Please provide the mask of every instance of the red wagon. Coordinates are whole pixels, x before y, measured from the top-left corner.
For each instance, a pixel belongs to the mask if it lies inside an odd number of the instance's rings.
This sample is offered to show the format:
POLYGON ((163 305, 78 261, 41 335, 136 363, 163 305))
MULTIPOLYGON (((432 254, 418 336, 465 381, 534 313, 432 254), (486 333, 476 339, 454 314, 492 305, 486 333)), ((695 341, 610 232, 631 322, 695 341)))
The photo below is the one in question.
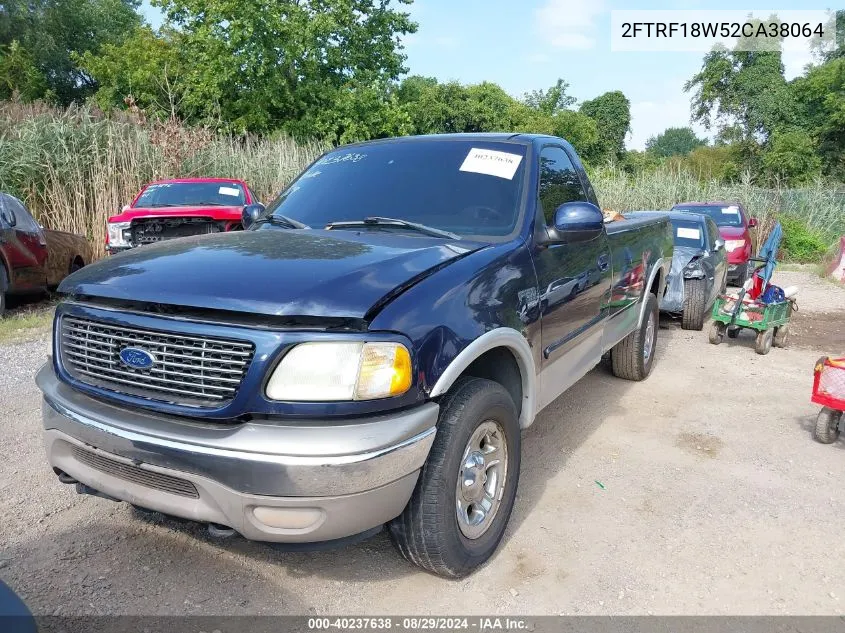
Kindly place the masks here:
POLYGON ((822 405, 822 409, 818 415, 815 427, 815 437, 819 442, 827 444, 834 442, 839 436, 842 424, 845 419, 845 365, 845 358, 832 359, 825 357, 818 360, 814 369, 814 381, 811 402, 822 405))

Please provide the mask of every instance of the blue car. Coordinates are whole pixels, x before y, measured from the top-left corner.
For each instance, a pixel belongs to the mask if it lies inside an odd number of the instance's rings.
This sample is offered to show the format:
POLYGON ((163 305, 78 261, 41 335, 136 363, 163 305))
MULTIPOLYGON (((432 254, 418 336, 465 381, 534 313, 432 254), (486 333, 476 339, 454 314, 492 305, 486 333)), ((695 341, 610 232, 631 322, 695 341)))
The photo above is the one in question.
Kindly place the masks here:
POLYGON ((489 559, 501 541, 516 498, 521 459, 520 435, 548 405, 610 353, 614 374, 627 380, 645 380, 654 365, 658 311, 672 259, 672 228, 665 215, 605 223, 592 187, 574 149, 561 138, 523 134, 473 134, 388 139, 338 148, 317 159, 267 207, 248 205, 243 210, 244 231, 174 239, 121 253, 81 270, 64 281, 54 323, 54 355, 40 371, 47 459, 61 481, 80 491, 208 524, 215 535, 236 533, 260 541, 308 543, 357 538, 385 526, 403 557, 446 578, 464 576, 489 559))

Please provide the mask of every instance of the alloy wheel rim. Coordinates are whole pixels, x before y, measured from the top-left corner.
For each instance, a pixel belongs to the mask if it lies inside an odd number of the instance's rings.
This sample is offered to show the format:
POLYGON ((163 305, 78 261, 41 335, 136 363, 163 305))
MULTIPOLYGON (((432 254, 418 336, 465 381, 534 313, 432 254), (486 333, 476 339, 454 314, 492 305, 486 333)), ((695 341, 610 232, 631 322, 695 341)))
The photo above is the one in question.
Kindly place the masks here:
POLYGON ((482 536, 490 527, 500 507, 507 479, 508 448, 503 426, 492 420, 485 420, 473 433, 463 451, 456 486, 456 512, 459 529, 466 538, 474 540, 482 536))
POLYGON ((654 342, 654 319, 653 314, 651 314, 648 321, 645 334, 644 346, 643 353, 644 359, 646 362, 651 358, 654 342))

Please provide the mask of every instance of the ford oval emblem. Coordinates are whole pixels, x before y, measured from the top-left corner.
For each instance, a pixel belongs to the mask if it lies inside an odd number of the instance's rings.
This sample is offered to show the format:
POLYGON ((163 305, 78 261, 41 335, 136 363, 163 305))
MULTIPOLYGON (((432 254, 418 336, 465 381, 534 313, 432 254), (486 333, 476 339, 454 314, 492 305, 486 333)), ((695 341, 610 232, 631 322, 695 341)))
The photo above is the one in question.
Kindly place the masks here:
POLYGON ((138 369, 148 369, 153 366, 156 360, 152 354, 143 349, 132 347, 126 347, 120 351, 119 357, 123 363, 131 368, 138 369))

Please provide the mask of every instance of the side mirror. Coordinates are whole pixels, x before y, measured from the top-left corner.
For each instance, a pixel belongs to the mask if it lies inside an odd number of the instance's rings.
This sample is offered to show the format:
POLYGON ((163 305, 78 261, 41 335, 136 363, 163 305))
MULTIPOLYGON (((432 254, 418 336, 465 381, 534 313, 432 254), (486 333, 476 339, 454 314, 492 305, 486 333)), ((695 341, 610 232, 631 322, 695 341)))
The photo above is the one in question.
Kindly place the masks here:
POLYGON ((725 240, 721 238, 717 238, 715 241, 714 252, 717 252, 724 249, 726 245, 726 244, 725 240))
POLYGON ((554 217, 554 226, 548 228, 549 240, 553 242, 573 242, 586 241, 594 238, 601 234, 604 229, 604 218, 600 208, 588 202, 575 201, 563 204, 556 209, 554 217))
POLYGON ((758 221, 755 217, 751 217, 748 222, 748 227, 751 228, 756 228, 758 225, 758 221))
POLYGON ((248 228, 264 214, 265 209, 264 205, 258 203, 254 203, 249 205, 244 206, 242 213, 242 225, 244 229, 248 228))

